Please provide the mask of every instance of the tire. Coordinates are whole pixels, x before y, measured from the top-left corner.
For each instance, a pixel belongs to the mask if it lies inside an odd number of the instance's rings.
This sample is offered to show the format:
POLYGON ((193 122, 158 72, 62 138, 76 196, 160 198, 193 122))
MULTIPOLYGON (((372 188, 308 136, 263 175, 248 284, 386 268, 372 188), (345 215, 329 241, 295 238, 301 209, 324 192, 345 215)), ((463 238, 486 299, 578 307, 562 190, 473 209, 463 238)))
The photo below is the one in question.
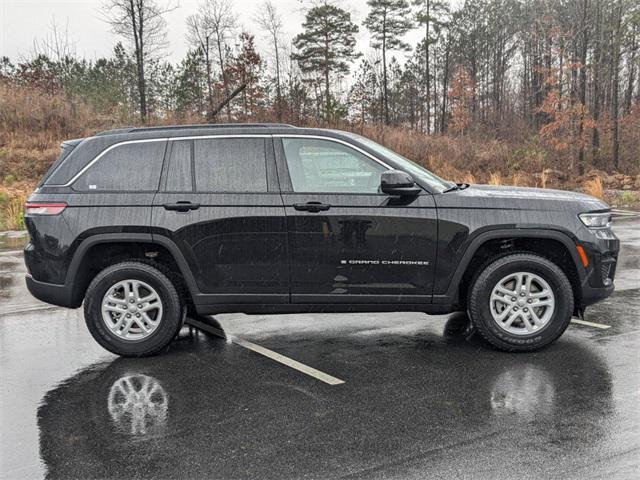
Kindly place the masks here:
POLYGON ((471 284, 468 305, 469 316, 480 335, 496 348, 507 351, 520 352, 535 351, 551 343, 561 336, 568 326, 573 312, 574 304, 573 290, 567 276, 556 264, 545 258, 534 254, 519 253, 501 257, 492 261, 482 269, 471 284), (503 293, 512 289, 520 293, 513 296, 503 293), (530 288, 523 286, 529 278, 530 288), (544 306, 535 307, 536 302, 544 306), (517 281, 522 284, 519 289, 517 281), (505 314, 505 320, 500 319, 505 314))
POLYGON ((141 357, 153 355, 166 348, 182 326, 186 309, 176 287, 167 274, 148 264, 134 261, 115 264, 103 270, 96 276, 87 289, 84 304, 85 321, 92 336, 100 345, 111 352, 124 357, 141 357), (129 302, 137 298, 142 299, 142 303, 126 303, 131 294, 129 302), (134 291, 139 293, 139 297, 135 296, 134 291), (152 298, 148 303, 143 300, 152 298))

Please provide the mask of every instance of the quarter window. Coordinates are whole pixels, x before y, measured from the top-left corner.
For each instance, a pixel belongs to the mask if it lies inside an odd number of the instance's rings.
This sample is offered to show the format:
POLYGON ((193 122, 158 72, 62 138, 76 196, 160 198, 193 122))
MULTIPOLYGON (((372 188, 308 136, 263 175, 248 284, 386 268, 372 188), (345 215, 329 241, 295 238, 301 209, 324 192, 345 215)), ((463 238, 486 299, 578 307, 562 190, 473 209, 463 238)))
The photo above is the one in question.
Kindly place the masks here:
POLYGON ((337 193, 378 193, 381 174, 386 168, 360 152, 343 144, 327 140, 303 138, 282 138, 283 146, 294 192, 337 193))
POLYGON ((215 139, 194 140, 194 153, 196 180, 196 187, 197 191, 220 192, 267 192, 267 187, 265 143, 263 138, 213 138, 215 139))
POLYGON ((117 146, 107 152, 92 165, 74 184, 73 188, 82 191, 155 191, 158 189, 166 141, 161 141, 125 144, 117 146))

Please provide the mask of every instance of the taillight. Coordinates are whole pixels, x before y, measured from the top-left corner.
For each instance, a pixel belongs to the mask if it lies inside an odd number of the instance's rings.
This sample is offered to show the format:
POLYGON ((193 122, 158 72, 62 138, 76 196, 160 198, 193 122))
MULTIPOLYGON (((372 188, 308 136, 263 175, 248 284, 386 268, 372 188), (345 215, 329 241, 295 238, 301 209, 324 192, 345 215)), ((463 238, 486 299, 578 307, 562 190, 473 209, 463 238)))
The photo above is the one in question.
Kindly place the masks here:
POLYGON ((24 211, 25 215, 57 215, 64 211, 67 206, 67 203, 43 203, 27 202, 24 207, 24 211))

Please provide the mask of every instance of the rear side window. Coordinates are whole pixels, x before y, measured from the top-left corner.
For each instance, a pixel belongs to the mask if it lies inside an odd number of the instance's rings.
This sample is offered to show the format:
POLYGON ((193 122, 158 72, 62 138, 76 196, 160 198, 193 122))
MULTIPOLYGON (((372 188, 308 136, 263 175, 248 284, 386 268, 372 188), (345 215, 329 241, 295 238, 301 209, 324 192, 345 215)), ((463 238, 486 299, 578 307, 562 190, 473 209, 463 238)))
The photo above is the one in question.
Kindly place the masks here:
POLYGON ((265 143, 264 138, 220 138, 216 139, 194 140, 194 153, 196 185, 196 191, 219 192, 267 192, 267 185, 265 143))
POLYGON ((189 139, 182 141, 175 141, 171 142, 171 152, 166 180, 166 186, 165 190, 169 192, 177 192, 192 191, 192 185, 191 148, 192 143, 189 139))
POLYGON ((74 184, 74 189, 82 191, 156 191, 158 187, 166 142, 162 141, 125 144, 114 147, 97 160, 74 184))

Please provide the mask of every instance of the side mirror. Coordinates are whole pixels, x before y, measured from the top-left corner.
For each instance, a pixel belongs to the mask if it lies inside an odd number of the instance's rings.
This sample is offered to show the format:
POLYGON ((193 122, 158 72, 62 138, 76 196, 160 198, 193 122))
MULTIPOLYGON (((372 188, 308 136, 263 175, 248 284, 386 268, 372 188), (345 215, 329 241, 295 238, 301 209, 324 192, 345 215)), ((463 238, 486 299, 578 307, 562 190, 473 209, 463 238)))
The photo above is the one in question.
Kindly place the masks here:
POLYGON ((381 191, 386 194, 394 196, 416 196, 421 192, 421 188, 416 185, 412 177, 405 172, 397 170, 389 170, 381 173, 381 191))

